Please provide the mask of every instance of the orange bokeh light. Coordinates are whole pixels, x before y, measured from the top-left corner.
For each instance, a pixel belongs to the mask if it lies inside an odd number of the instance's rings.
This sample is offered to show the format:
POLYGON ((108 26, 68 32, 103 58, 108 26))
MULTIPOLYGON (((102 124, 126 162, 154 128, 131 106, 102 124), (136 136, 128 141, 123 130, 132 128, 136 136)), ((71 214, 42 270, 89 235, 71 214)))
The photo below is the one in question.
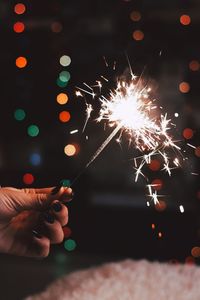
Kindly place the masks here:
POLYGON ((59 116, 59 120, 64 123, 68 122, 70 120, 71 116, 69 112, 67 111, 64 111, 60 112, 59 116))
POLYGON ((166 209, 167 205, 165 201, 161 200, 158 201, 160 202, 155 205, 155 209, 160 212, 164 211, 166 209))
POLYGON ((67 103, 68 102, 68 98, 67 94, 63 93, 61 93, 57 95, 57 102, 58 104, 63 105, 67 103))
POLYGON ((135 30, 133 33, 133 35, 132 35, 134 40, 139 41, 143 40, 144 39, 144 35, 143 31, 139 30, 135 30))
POLYGON ((154 179, 151 183, 152 186, 154 190, 161 190, 163 186, 163 181, 160 179, 154 179))
POLYGON ((20 22, 16 22, 13 26, 13 30, 17 33, 21 33, 25 30, 25 26, 24 23, 20 22))
POLYGON ((74 156, 76 153, 76 149, 75 145, 71 144, 67 144, 69 145, 66 145, 64 149, 64 153, 68 156, 74 156))
POLYGON ((196 60, 192 60, 189 64, 189 66, 190 70, 194 71, 198 71, 200 68, 200 63, 196 60))
POLYGON ((182 82, 179 84, 179 88, 180 92, 184 93, 188 93, 190 89, 190 86, 188 82, 182 82))
POLYGON ((15 5, 14 9, 15 13, 19 15, 23 14, 26 10, 26 8, 24 4, 23 3, 19 3, 15 5))
POLYGON ((189 25, 191 23, 191 19, 189 15, 184 14, 184 16, 183 14, 180 18, 180 23, 185 26, 189 25))
POLYGON ((149 165, 149 168, 153 171, 158 171, 160 169, 161 165, 160 161, 156 159, 155 159, 151 160, 151 161, 149 165))
POLYGON ((24 174, 23 178, 23 182, 27 185, 31 185, 34 181, 34 176, 32 174, 28 173, 24 174))
POLYGON ((198 157, 200 157, 200 146, 199 146, 197 147, 196 147, 195 151, 195 155, 198 157))
POLYGON ((183 137, 186 139, 191 139, 193 137, 194 133, 192 129, 190 128, 185 128, 183 131, 183 137))
POLYGON ((156 226, 154 225, 156 224, 152 224, 151 227, 153 230, 154 230, 156 226))
POLYGON ((51 28, 52 32, 57 33, 61 32, 63 28, 62 24, 58 22, 54 22, 51 24, 51 28))
POLYGON ((141 13, 138 11, 132 11, 130 15, 130 18, 131 20, 136 22, 141 20, 141 13))
POLYGON ((24 57, 18 57, 16 60, 16 66, 19 68, 23 68, 27 66, 27 59, 24 57))
POLYGON ((200 247, 193 247, 191 251, 192 256, 196 258, 199 257, 200 257, 200 247))

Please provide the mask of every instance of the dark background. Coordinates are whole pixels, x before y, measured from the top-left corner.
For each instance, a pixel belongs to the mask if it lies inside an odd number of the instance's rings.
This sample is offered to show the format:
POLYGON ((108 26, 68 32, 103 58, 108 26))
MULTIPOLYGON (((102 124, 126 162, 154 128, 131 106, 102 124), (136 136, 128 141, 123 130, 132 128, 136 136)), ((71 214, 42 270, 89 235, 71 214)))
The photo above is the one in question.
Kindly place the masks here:
MULTIPOLYGON (((0 5, 0 68, 1 105, 0 116, 0 182, 1 186, 32 187, 54 186, 64 179, 73 180, 84 167, 92 155, 109 134, 109 130, 105 130, 103 125, 90 120, 85 132, 81 134, 85 118, 85 105, 84 100, 75 96, 76 85, 84 87, 83 82, 93 85, 102 75, 109 78, 108 87, 113 88, 117 78, 128 69, 127 54, 135 73, 139 75, 143 72, 144 79, 154 86, 154 95, 177 126, 173 134, 180 140, 184 154, 188 159, 181 169, 173 171, 172 178, 160 171, 154 172, 147 167, 145 171, 150 181, 160 178, 163 182, 163 188, 159 193, 164 194, 161 204, 162 211, 151 202, 148 208, 146 203, 149 199, 146 195, 145 182, 142 178, 135 184, 133 164, 130 160, 134 155, 134 149, 131 153, 125 140, 121 147, 113 140, 104 151, 73 185, 75 196, 73 201, 69 205, 71 234, 66 233, 66 240, 71 239, 75 241, 77 246, 74 252, 68 252, 63 245, 53 247, 50 257, 44 261, 36 262, 32 260, 1 255, 2 267, 1 276, 4 299, 21 299, 24 295, 40 290, 51 280, 72 270, 107 261, 130 257, 137 259, 145 258, 152 260, 176 261, 198 263, 198 255, 193 255, 192 249, 199 246, 200 229, 199 176, 190 174, 199 172, 199 159, 195 154, 194 149, 187 146, 187 142, 197 147, 200 145, 200 107, 199 103, 200 75, 198 64, 200 60, 200 50, 199 33, 200 19, 199 14, 200 4, 198 0, 184 1, 178 0, 168 1, 148 0, 124 1, 120 0, 98 1, 45 0, 21 1, 26 7, 25 13, 18 15, 13 11, 17 1, 1 0, 0 5), (64 70, 70 71, 71 78, 66 87, 62 88, 57 85, 58 74, 64 70), (59 122, 58 114, 65 109, 72 115, 70 121, 66 123, 59 122), (56 96, 62 92, 67 93, 69 100, 63 107, 56 102, 56 96), (64 152, 64 147, 68 144, 74 144, 78 152, 69 158, 64 152), (18 56, 25 56, 29 64, 23 69, 17 68, 15 62, 18 56), (38 125, 40 132, 36 137, 30 137, 27 133, 27 128, 32 124, 38 125), (72 61, 68 67, 63 67, 59 62, 61 55, 69 55, 72 61), (15 119, 14 114, 17 109, 23 109, 27 115, 21 122, 15 119), (192 128, 194 135, 188 142, 182 134, 184 128, 192 128), (19 21, 23 22, 25 26, 24 32, 16 33, 12 26, 19 21), (192 21, 188 26, 181 24, 180 17, 184 14, 189 15, 192 21), (141 30, 144 34, 144 38, 138 41, 133 38, 134 30, 141 30), (181 92, 179 86, 181 82, 187 82, 191 89, 186 93, 181 92), (34 177, 33 184, 25 184, 23 176, 28 173, 34 177), (134 10, 142 14, 139 21, 131 20, 130 15, 134 10), (22 283, 30 272, 33 279, 24 287, 22 283), (193 72, 190 62, 196 61, 197 70, 193 72), (18 291, 13 295, 8 285, 13 285, 18 291), (39 162, 33 163, 32 154, 37 154, 39 162), (185 212, 181 214, 179 205, 184 205, 185 212), (71 135, 70 130, 79 129, 78 133, 71 135), (116 71, 112 68, 116 60, 116 71), (178 113, 179 117, 175 118, 173 113, 178 113), (107 68, 103 56, 108 64, 107 68)), ((94 101, 88 95, 86 100, 94 106, 93 120, 98 111, 98 100, 94 101)))

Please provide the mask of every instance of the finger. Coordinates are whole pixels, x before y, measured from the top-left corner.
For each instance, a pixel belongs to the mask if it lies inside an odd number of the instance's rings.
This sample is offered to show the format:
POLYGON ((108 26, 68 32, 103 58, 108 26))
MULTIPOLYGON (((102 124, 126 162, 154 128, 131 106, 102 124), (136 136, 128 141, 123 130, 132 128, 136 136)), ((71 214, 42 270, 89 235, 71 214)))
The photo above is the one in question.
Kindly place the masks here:
POLYGON ((27 248, 27 250, 25 254, 25 256, 30 257, 43 258, 48 256, 50 251, 50 241, 47 237, 43 236, 42 236, 36 232, 33 231, 33 233, 31 241, 27 248))
POLYGON ((54 217, 54 216, 48 213, 45 213, 44 216, 44 222, 41 228, 41 231, 43 235, 47 237, 50 241, 51 244, 57 244, 62 242, 64 238, 64 235, 63 230, 61 225, 54 217))
POLYGON ((51 211, 56 220, 62 225, 60 226, 65 226, 68 222, 68 210, 66 206, 61 203, 57 200, 53 201, 53 202, 51 206, 51 211))
POLYGON ((52 191, 54 187, 49 187, 45 188, 24 188, 20 190, 24 192, 26 193, 35 194, 39 193, 42 194, 50 194, 52 191))

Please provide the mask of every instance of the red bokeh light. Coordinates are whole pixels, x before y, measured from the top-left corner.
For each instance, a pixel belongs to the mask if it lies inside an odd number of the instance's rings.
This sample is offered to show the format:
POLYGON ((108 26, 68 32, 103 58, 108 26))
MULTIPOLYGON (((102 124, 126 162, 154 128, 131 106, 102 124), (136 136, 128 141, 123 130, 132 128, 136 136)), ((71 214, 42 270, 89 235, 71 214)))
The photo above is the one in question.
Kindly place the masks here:
POLYGON ((190 128, 185 128, 183 131, 183 137, 186 139, 191 139, 193 137, 194 133, 192 129, 190 128))
POLYGON ((31 173, 27 173, 25 174, 24 174, 23 178, 23 182, 27 185, 31 185, 34 181, 34 177, 31 173))
POLYGON ((13 30, 17 33, 21 33, 24 32, 25 28, 25 27, 24 23, 20 22, 16 22, 13 26, 13 30))

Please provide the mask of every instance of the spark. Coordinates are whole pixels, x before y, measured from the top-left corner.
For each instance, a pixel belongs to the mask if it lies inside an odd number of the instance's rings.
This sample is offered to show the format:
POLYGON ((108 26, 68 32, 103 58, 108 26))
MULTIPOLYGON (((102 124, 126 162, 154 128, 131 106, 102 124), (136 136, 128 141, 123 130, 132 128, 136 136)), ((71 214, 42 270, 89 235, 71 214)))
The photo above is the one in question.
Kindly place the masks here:
POLYGON ((109 81, 107 78, 102 75, 100 77, 107 82, 109 81))
POLYGON ((76 91, 75 93, 77 97, 83 97, 82 93, 80 91, 76 91))
MULTIPOLYGON (((78 87, 76 87, 77 89, 85 93, 90 95, 94 98, 95 97, 95 93, 93 92, 94 91, 90 92, 82 88, 78 87)), ((80 93, 79 94, 80 96, 80 93)))
POLYGON ((180 205, 179 208, 181 213, 184 213, 184 209, 183 205, 180 205))
POLYGON ((108 64, 106 59, 104 55, 103 57, 106 67, 108 67, 108 64))
POLYGON ((199 176, 199 174, 194 172, 192 172, 191 175, 198 176, 199 176))
POLYGON ((93 108, 91 104, 88 104, 86 101, 86 119, 83 127, 82 132, 84 132, 88 122, 90 118, 91 114, 93 110, 93 108))
POLYGON ((71 135, 77 133, 78 131, 78 129, 77 129, 70 131, 70 133, 71 135))
POLYGON ((195 146, 188 143, 187 144, 188 146, 194 149, 196 149, 196 147, 195 146))

